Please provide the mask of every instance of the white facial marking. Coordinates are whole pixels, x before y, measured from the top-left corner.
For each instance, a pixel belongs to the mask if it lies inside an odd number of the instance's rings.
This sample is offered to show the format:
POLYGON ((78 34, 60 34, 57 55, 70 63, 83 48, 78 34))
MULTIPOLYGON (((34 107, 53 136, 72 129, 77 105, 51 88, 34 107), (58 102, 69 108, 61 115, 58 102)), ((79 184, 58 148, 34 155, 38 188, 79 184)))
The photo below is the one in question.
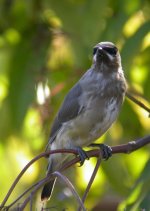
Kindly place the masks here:
POLYGON ((113 61, 114 59, 114 58, 111 54, 107 53, 108 58, 109 56, 110 61, 113 61))
POLYGON ((96 52, 93 57, 93 61, 95 64, 96 60, 96 52))

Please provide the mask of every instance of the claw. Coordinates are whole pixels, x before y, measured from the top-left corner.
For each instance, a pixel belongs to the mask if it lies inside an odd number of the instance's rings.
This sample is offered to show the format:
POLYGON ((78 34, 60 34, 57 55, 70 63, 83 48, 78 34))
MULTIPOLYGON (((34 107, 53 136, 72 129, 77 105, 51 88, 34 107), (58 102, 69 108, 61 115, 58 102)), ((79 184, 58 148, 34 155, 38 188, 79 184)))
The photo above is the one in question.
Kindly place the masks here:
POLYGON ((102 151, 103 155, 102 153, 102 156, 104 160, 108 160, 112 155, 112 150, 110 146, 103 144, 98 144, 94 143, 96 144, 92 144, 88 146, 95 147, 99 147, 102 151))
POLYGON ((85 160, 90 158, 88 157, 87 153, 80 147, 77 147, 76 149, 78 153, 78 155, 80 158, 80 166, 82 166, 83 165, 85 160))

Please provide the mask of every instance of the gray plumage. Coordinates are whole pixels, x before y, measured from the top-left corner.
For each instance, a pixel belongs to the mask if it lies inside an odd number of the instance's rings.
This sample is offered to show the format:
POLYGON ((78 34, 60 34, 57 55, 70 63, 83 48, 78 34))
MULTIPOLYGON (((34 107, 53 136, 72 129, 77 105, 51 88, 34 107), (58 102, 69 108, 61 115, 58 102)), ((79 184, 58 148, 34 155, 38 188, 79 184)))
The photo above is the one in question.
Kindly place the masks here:
MULTIPOLYGON (((92 143, 98 138, 102 136, 108 129, 116 119, 120 110, 124 97, 126 90, 126 84, 121 64, 120 54, 119 54, 118 50, 114 44, 110 42, 102 42, 97 44, 94 48, 93 53, 93 62, 92 66, 81 78, 69 92, 65 98, 63 103, 55 119, 52 127, 49 141, 48 145, 47 150, 61 149, 64 148, 71 149, 75 149, 81 147, 87 146, 92 143)), ((67 158, 67 154, 54 154, 49 156, 49 162, 48 166, 47 175, 59 169, 63 164, 67 158)), ((54 178, 44 186, 41 197, 42 200, 49 198, 52 192, 53 187, 55 183, 55 178, 54 178)))

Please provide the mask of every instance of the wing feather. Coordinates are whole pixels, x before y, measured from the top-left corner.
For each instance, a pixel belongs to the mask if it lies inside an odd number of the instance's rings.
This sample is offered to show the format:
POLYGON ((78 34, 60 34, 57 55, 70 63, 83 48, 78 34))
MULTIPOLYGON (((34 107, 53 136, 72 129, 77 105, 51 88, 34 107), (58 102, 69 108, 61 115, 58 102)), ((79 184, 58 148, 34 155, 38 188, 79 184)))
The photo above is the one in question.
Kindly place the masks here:
POLYGON ((51 132, 50 135, 50 143, 52 143, 54 141, 58 131, 61 128, 62 124, 76 117, 81 109, 81 107, 79 103, 79 99, 82 93, 82 89, 79 83, 78 83, 71 89, 65 98, 56 117, 52 126, 51 132))

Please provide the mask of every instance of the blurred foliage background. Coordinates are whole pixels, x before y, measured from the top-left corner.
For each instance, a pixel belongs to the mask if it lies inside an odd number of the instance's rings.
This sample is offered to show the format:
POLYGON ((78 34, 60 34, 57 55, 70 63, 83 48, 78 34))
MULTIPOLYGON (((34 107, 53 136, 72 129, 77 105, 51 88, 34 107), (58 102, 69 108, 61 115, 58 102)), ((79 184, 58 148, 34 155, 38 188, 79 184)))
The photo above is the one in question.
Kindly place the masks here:
MULTIPOLYGON (((10 186, 20 171, 30 159, 44 151, 47 142, 52 121, 65 95, 73 85, 90 66, 92 61, 92 49, 95 44, 101 41, 112 41, 117 45, 121 52, 123 68, 130 87, 136 90, 140 95, 145 97, 144 103, 148 104, 150 99, 150 0, 123 1, 121 0, 112 1, 114 0, 64 0, 60 1, 54 0, 1 0, 0 3, 0 201, 2 201, 10 186)), ((149 153, 150 147, 148 146, 129 155, 115 155, 108 161, 103 163, 101 167, 87 199, 85 206, 90 210, 131 210, 133 211, 143 209, 150 210, 150 170, 149 153)), ((150 121, 146 112, 130 101, 126 100, 124 104, 118 120, 109 131, 100 141, 112 145, 124 143, 149 134, 150 126, 150 121)), ((30 168, 26 173, 17 186, 10 199, 8 204, 34 183, 45 176, 47 161, 43 159, 30 168)), ((57 210, 64 210, 66 207, 69 210, 76 210, 78 205, 68 188, 61 182, 58 182, 52 198, 47 207, 53 207, 57 210)), ((95 163, 95 159, 91 159, 90 161, 86 161, 82 168, 71 168, 66 173, 78 192, 82 197, 95 163)), ((40 191, 34 199, 34 205, 37 210, 41 210, 40 191)))

